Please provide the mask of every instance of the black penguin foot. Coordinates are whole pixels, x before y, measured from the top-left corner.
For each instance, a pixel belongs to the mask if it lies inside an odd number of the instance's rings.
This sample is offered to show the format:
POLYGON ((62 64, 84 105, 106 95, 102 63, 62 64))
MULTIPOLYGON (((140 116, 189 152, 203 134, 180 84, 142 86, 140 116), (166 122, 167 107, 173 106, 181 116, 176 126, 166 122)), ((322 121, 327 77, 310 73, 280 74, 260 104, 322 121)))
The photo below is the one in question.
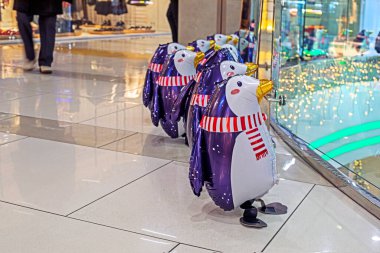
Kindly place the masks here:
POLYGON ((187 136, 185 134, 185 145, 188 146, 189 146, 189 144, 187 136))
POLYGON ((279 215, 286 214, 287 212, 287 206, 277 202, 268 204, 266 205, 264 201, 260 199, 257 200, 261 203, 261 208, 259 208, 259 210, 261 213, 273 215, 279 215))
POLYGON ((252 205, 253 204, 255 200, 249 200, 240 205, 240 208, 246 210, 246 209, 250 209, 253 208, 252 205))
POLYGON ((257 218, 257 210, 255 207, 251 207, 253 208, 247 209, 244 212, 243 217, 240 218, 240 223, 244 226, 252 228, 262 228, 267 227, 267 224, 261 220, 257 218))

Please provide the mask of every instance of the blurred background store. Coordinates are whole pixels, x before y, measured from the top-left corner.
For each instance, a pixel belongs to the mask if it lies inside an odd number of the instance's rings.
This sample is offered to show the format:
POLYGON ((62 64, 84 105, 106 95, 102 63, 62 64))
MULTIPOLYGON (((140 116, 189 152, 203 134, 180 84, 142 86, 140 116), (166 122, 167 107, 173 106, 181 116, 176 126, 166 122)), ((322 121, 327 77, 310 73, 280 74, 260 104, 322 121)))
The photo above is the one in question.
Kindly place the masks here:
MULTIPOLYGON (((123 0, 117 1, 117 5, 114 5, 113 1, 79 0, 74 0, 72 5, 64 2, 63 7, 64 13, 58 16, 57 23, 57 35, 60 37, 69 37, 81 39, 98 35, 106 36, 136 33, 151 34, 155 32, 169 32, 170 28, 166 20, 166 13, 169 0, 152 1, 146 0, 123 0)), ((17 30, 16 14, 13 10, 13 0, 0 0, 0 42, 10 42, 19 38, 19 34, 17 30)), ((38 26, 36 20, 33 23, 35 37, 38 38, 38 26)))

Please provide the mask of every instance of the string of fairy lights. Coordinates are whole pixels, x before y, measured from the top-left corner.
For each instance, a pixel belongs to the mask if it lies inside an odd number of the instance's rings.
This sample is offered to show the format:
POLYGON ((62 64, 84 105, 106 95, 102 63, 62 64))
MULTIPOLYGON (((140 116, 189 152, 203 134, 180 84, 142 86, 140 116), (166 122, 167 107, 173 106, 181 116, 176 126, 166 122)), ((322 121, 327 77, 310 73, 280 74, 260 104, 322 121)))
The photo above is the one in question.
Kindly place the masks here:
MULTIPOLYGON (((323 113, 330 120, 332 119, 343 125, 345 119, 353 116, 355 112, 348 112, 347 115, 339 115, 339 108, 344 102, 344 96, 348 90, 353 104, 358 104, 357 97, 362 88, 366 88, 367 94, 365 103, 368 108, 363 112, 364 116, 368 116, 374 110, 372 101, 375 101, 374 93, 374 89, 379 86, 380 74, 380 57, 369 57, 356 59, 327 60, 299 65, 281 70, 278 90, 280 94, 285 94, 288 99, 288 106, 276 108, 277 118, 281 124, 292 130, 296 130, 297 125, 299 120, 307 120, 311 118, 313 112, 323 113), (331 109, 334 113, 331 115, 331 109), (340 93, 339 97, 335 96, 340 93), (344 88, 346 92, 342 92, 344 88)), ((327 118, 323 118, 318 123, 321 127, 327 118)))
MULTIPOLYGON (((277 120, 283 126, 287 128, 299 137, 309 142, 317 140, 312 138, 321 138, 352 125, 359 125, 367 121, 380 120, 379 112, 380 104, 380 57, 373 56, 369 57, 360 57, 337 59, 333 59, 310 62, 282 69, 280 73, 278 93, 287 95, 288 101, 287 106, 277 106, 274 108, 277 120)), ((362 176, 364 172, 361 160, 353 160, 351 166, 347 165, 347 168, 351 167, 353 175, 350 175, 357 183, 366 189, 372 188, 362 176)), ((349 137, 343 137, 337 145, 344 145, 350 142, 349 137)), ((335 144, 326 148, 333 148, 335 144)))

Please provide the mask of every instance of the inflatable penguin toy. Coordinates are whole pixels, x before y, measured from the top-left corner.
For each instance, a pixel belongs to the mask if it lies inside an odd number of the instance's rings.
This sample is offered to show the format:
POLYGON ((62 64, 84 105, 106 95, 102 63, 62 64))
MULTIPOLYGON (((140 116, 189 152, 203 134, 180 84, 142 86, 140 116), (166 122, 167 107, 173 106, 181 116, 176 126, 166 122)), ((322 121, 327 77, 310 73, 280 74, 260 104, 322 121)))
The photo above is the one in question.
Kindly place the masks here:
POLYGON ((228 43, 232 40, 232 37, 230 35, 218 34, 214 34, 216 35, 209 36, 208 35, 207 40, 214 40, 216 44, 216 45, 220 46, 224 45, 228 43))
POLYGON ((196 68, 198 64, 204 57, 204 53, 200 52, 196 53, 188 50, 180 50, 166 59, 162 71, 158 77, 153 99, 152 103, 151 114, 152 121, 155 126, 158 126, 159 121, 164 131, 172 138, 178 138, 179 134, 178 123, 171 120, 171 113, 173 105, 182 88, 188 84, 196 75, 196 68))
POLYGON ((220 49, 220 47, 215 44, 215 41, 211 40, 204 40, 200 39, 193 42, 189 43, 189 47, 193 47, 194 48, 194 52, 201 52, 205 53, 205 56, 203 60, 198 64, 197 69, 197 73, 201 72, 202 69, 205 65, 208 60, 216 51, 220 49))
POLYGON ((238 53, 238 49, 234 46, 229 44, 226 44, 220 47, 223 49, 224 48, 228 49, 236 62, 244 63, 244 61, 241 56, 239 52, 238 53))
POLYGON ((145 81, 143 89, 143 103, 145 107, 148 107, 152 101, 153 91, 156 83, 155 83, 158 76, 161 71, 167 55, 170 55, 181 49, 185 49, 186 47, 177 43, 169 43, 167 44, 163 44, 158 47, 155 52, 148 67, 145 78, 145 81))
POLYGON ((239 42, 239 46, 238 49, 241 56, 243 60, 243 61, 248 60, 248 50, 249 44, 248 40, 247 40, 244 38, 240 38, 239 42))
POLYGON ((239 44, 239 36, 235 34, 232 34, 230 35, 232 39, 227 43, 234 46, 234 47, 238 48, 239 44))
POLYGON ((205 53, 211 49, 213 49, 215 45, 215 41, 211 40, 204 40, 200 39, 193 42, 189 43, 189 47, 190 46, 194 47, 194 51, 197 52, 201 52, 205 53))
POLYGON ((204 70, 202 76, 197 82, 195 86, 190 99, 190 103, 185 122, 185 127, 187 139, 191 148, 192 148, 194 141, 193 137, 196 136, 196 132, 202 118, 204 110, 208 104, 210 98, 216 86, 216 84, 230 77, 237 75, 253 75, 256 71, 258 67, 257 65, 249 63, 246 64, 238 63, 234 61, 226 60, 228 61, 222 61, 221 63, 212 65, 212 66, 204 70))
MULTIPOLYGON (((237 61, 238 58, 233 50, 235 48, 231 45, 224 45, 227 47, 214 52, 205 62, 198 65, 196 78, 190 82, 187 86, 182 89, 179 95, 176 100, 172 110, 172 120, 178 121, 182 118, 184 119, 185 127, 187 124, 187 120, 186 116, 188 115, 192 95, 195 88, 198 84, 202 77, 205 69, 209 69, 210 68, 214 69, 215 67, 219 68, 221 62, 226 61, 237 61)), ((221 75, 215 75, 215 80, 212 82, 218 81, 222 81, 221 75)), ((202 95, 211 95, 212 90, 214 86, 212 84, 207 93, 202 95)), ((194 135, 190 132, 186 137, 192 136, 194 135)), ((242 65, 244 69, 247 69, 247 66, 242 65)), ((186 138, 186 145, 189 139, 186 138)), ((241 74, 245 74, 244 70, 241 74)), ((207 71, 208 73, 211 69, 207 71)), ((228 65, 232 66, 233 64, 228 65)), ((192 142, 189 143, 192 144, 192 142)))
POLYGON ((240 75, 230 78, 219 84, 210 100, 202 118, 191 154, 189 176, 190 181, 194 194, 199 196, 205 182, 208 193, 215 203, 215 204, 224 210, 228 211, 240 206, 244 210, 244 214, 240 221, 242 225, 250 227, 260 228, 268 226, 262 221, 257 218, 257 209, 252 205, 255 200, 259 200, 262 206, 259 210, 264 213, 273 214, 283 214, 287 212, 287 207, 279 203, 265 205, 260 198, 268 192, 278 181, 277 177, 275 153, 268 130, 265 124, 266 117, 261 111, 259 103, 264 96, 272 90, 272 81, 260 81, 252 77, 240 75))

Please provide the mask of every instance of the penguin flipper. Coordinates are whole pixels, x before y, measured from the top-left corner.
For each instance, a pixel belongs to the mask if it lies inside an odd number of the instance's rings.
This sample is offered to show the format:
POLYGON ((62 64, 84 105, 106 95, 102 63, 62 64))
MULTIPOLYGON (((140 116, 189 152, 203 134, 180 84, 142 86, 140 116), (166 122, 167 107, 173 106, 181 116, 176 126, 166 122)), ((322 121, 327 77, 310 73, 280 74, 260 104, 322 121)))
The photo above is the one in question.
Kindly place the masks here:
POLYGON ((190 184, 192 188, 194 194, 199 197, 201 193, 204 183, 203 166, 205 166, 205 162, 204 155, 205 149, 203 145, 202 129, 198 128, 197 134, 192 150, 190 160, 189 176, 190 184))
POLYGON ((142 98, 143 100, 143 104, 146 108, 149 105, 152 99, 153 90, 154 86, 153 73, 149 68, 146 73, 144 85, 143 90, 143 94, 142 98))
POLYGON ((171 114, 171 120, 174 121, 179 121, 181 117, 184 117, 187 112, 186 108, 187 102, 191 96, 193 88, 196 83, 196 82, 193 78, 187 85, 183 87, 175 101, 173 107, 171 114))

